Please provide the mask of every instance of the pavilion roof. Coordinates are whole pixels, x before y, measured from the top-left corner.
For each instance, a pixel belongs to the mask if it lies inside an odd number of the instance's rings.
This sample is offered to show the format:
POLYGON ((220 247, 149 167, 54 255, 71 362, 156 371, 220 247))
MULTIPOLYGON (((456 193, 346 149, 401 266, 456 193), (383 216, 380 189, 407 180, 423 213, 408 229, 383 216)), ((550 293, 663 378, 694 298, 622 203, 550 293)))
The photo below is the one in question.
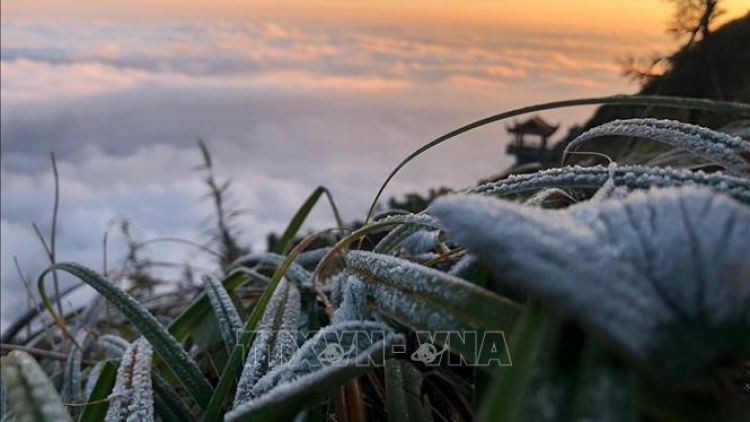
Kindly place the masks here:
POLYGON ((520 122, 515 120, 512 126, 506 126, 506 130, 510 133, 527 134, 545 136, 551 136, 558 129, 559 125, 553 126, 548 123, 539 115, 533 115, 530 119, 520 122))

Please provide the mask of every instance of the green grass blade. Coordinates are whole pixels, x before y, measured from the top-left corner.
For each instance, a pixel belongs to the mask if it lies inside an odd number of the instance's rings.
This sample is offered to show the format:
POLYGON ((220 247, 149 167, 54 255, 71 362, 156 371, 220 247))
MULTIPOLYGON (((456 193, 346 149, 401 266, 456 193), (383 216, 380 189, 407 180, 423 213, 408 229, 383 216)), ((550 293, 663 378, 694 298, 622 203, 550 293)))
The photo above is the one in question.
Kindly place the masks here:
POLYGON ((532 304, 528 306, 515 327, 509 345, 514 365, 509 368, 501 368, 483 399, 477 420, 481 422, 492 422, 496 421, 519 422, 519 410, 535 365, 542 346, 551 317, 541 306, 532 304))
MULTIPOLYGON (((63 382, 61 394, 65 403, 78 403, 83 397, 83 393, 81 379, 81 364, 83 356, 83 351, 73 346, 69 352, 63 373, 63 382)), ((83 346, 87 336, 87 332, 81 331, 76 334, 76 342, 83 346)), ((74 408, 70 411, 74 417, 78 415, 78 408, 74 408)))
POLYGON ((94 385, 93 389, 88 397, 88 402, 80 416, 79 422, 103 422, 109 406, 107 399, 114 386, 116 378, 117 368, 111 361, 106 361, 94 385))
MULTIPOLYGON (((207 295, 204 293, 199 296, 169 324, 168 331, 179 341, 184 341, 203 318, 207 316, 211 310, 211 306, 207 295)), ((239 287, 254 277, 249 277, 245 271, 238 270, 230 272, 222 281, 222 284, 227 291, 231 293, 239 287)))
POLYGON ((29 354, 19 351, 13 351, 0 359, 0 370, 7 389, 7 394, 9 402, 9 412, 13 414, 17 420, 27 422, 71 422, 72 420, 66 411, 62 401, 54 386, 41 367, 29 354))
POLYGON ((363 280, 377 287, 381 285, 395 289, 408 295, 417 302, 422 302, 443 310, 444 314, 478 328, 493 330, 505 330, 510 328, 516 319, 520 308, 517 304, 485 289, 461 279, 433 269, 405 260, 385 255, 359 251, 349 251, 346 256, 347 267, 351 271, 361 276, 363 280))
POLYGON ((274 248, 272 252, 283 255, 287 254, 292 247, 292 243, 299 230, 309 214, 320 198, 324 194, 327 196, 339 229, 343 229, 343 224, 332 196, 326 188, 321 186, 315 189, 298 210, 288 225, 282 236, 274 248))
POLYGON ((195 363, 176 339, 167 332, 153 315, 142 307, 138 302, 115 286, 110 282, 93 271, 80 265, 69 263, 59 263, 47 268, 38 278, 38 288, 45 305, 56 320, 64 327, 60 317, 56 315, 47 297, 44 282, 44 277, 53 270, 65 271, 87 283, 105 297, 125 315, 149 342, 166 363, 174 372, 187 391, 201 407, 205 407, 209 402, 212 392, 212 387, 195 363))
POLYGON ((402 160, 389 174, 379 189, 371 205, 365 220, 365 225, 370 221, 379 200, 389 183, 402 168, 411 161, 426 151, 455 137, 479 127, 505 119, 529 113, 553 109, 599 104, 612 105, 656 106, 709 111, 724 114, 734 114, 746 117, 750 116, 750 105, 741 103, 727 102, 690 98, 658 96, 631 96, 617 95, 615 96, 588 98, 549 102, 520 108, 504 112, 475 121, 439 137, 421 147, 402 160))
POLYGON ((205 289, 212 307, 226 348, 229 353, 234 349, 237 339, 237 335, 242 325, 240 317, 229 294, 223 286, 221 282, 210 276, 204 276, 204 281, 205 289))
POLYGON ((409 362, 395 359, 386 360, 385 367, 385 374, 387 401, 388 422, 395 422, 407 420, 414 422, 432 422, 431 410, 423 405, 421 390, 422 382, 423 378, 421 372, 413 365, 409 362))
POLYGON ((194 422, 195 418, 192 412, 186 405, 182 399, 175 391, 169 383, 155 370, 151 373, 154 393, 154 400, 155 410, 160 419, 165 422, 194 422))

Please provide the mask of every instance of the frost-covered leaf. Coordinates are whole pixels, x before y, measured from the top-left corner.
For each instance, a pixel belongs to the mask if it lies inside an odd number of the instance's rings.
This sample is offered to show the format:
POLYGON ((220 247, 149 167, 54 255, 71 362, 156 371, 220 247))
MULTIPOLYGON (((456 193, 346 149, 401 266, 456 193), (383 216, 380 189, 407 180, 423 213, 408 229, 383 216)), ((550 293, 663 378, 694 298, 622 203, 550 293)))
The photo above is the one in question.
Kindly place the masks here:
POLYGON ((387 254, 396 252, 405 240, 415 233, 427 229, 438 229, 437 225, 434 219, 430 216, 426 214, 409 214, 403 215, 388 216, 379 220, 374 224, 395 223, 399 224, 385 236, 375 247, 373 252, 387 254))
POLYGON ((342 323, 348 321, 362 320, 366 319, 366 311, 367 295, 363 281, 355 275, 347 273, 344 277, 345 283, 343 289, 341 304, 332 317, 332 324, 342 323))
POLYGON ((330 250, 330 246, 316 249, 303 252, 295 259, 295 263, 296 263, 303 267, 315 266, 330 250))
POLYGON ((659 168, 636 165, 619 165, 615 168, 599 165, 589 167, 571 166, 547 170, 526 174, 513 175, 501 180, 481 185, 464 192, 498 197, 518 194, 546 188, 599 188, 611 179, 616 186, 624 186, 630 189, 648 189, 652 187, 673 187, 689 185, 696 185, 709 187, 714 191, 728 194, 745 203, 750 203, 750 179, 726 174, 720 172, 710 173, 669 168, 659 168))
POLYGON ((130 345, 131 343, 121 337, 111 334, 105 334, 97 339, 97 345, 101 348, 110 356, 115 358, 120 359, 130 345))
MULTIPOLYGON (((155 406, 157 414, 164 420, 180 420, 184 422, 188 422, 194 420, 192 413, 172 387, 159 373, 155 368, 152 368, 151 378, 155 395, 155 406)), ((97 342, 98 346, 105 350, 110 357, 120 360, 132 343, 118 336, 108 334, 100 337, 97 342)))
POLYGON ((305 405, 321 399, 341 386, 348 380, 368 370, 372 364, 383 362, 390 351, 390 346, 404 341, 403 337, 390 331, 382 325, 376 322, 351 321, 325 327, 303 345, 288 362, 278 367, 261 378, 252 390, 253 399, 236 407, 226 415, 227 422, 250 421, 285 421, 293 419, 305 405))
POLYGON ((349 251, 346 256, 347 269, 361 276, 367 283, 374 283, 373 294, 377 305, 386 309, 422 308, 422 312, 429 310, 430 314, 426 318, 435 320, 436 324, 429 324, 437 328, 442 320, 454 319, 478 328, 501 330, 510 328, 518 313, 518 306, 512 302, 476 285, 434 269, 391 256, 361 251, 349 251), (379 291, 381 287, 394 290, 379 291), (401 301, 403 297, 408 298, 406 302, 401 301))
POLYGON ((416 256, 430 252, 435 248, 438 243, 439 237, 439 231, 435 230, 421 230, 412 234, 404 240, 402 247, 409 255, 416 256))
POLYGON ((234 402, 235 407, 249 400, 252 396, 251 391, 258 380, 275 365, 286 361, 297 350, 297 340, 300 309, 300 295, 296 286, 282 279, 270 299, 266 307, 262 318, 256 330, 256 335, 245 359, 245 364, 236 390, 234 402))
POLYGON ((62 401, 50 380, 34 358, 24 352, 18 351, 13 351, 0 359, 0 367, 4 384, 7 389, 7 398, 10 412, 20 422, 46 422, 50 421, 63 422, 71 422, 71 418, 66 411, 62 401))
POLYGON ((448 274, 457 277, 462 277, 464 273, 468 271, 475 265, 477 261, 475 257, 471 254, 467 254, 460 259, 448 272, 448 274))
POLYGON ((439 219, 454 240, 488 263, 504 280, 541 298, 552 307, 574 318, 603 337, 643 367, 663 376, 683 379, 705 375, 710 366, 723 359, 738 359, 750 354, 750 306, 750 209, 726 196, 693 187, 636 192, 625 199, 582 204, 558 211, 538 209, 487 197, 457 196, 437 200, 429 211, 439 219))
MULTIPOLYGON (((287 257, 274 253, 266 252, 264 253, 253 253, 240 257, 230 266, 231 268, 240 267, 253 267, 257 265, 266 265, 276 267, 281 265, 287 257)), ((290 280, 304 286, 309 286, 311 283, 311 273, 301 266, 299 263, 293 262, 289 267, 285 275, 290 280)))
POLYGON ((733 173, 747 173, 750 169, 750 165, 740 154, 750 154, 750 142, 737 137, 698 126, 675 121, 645 118, 639 119, 617 120, 605 123, 589 130, 580 135, 566 146, 564 154, 574 150, 581 144, 596 138, 607 136, 619 136, 644 138, 664 143, 690 152, 722 166, 733 173))
POLYGON ((118 369, 115 386, 109 398, 110 403, 105 420, 115 422, 121 422, 141 421, 145 422, 154 421, 154 398, 151 378, 152 350, 151 346, 144 338, 140 338, 131 344, 123 355, 118 369))
POLYGON ((205 276, 203 279, 206 292, 214 312, 221 336, 227 349, 231 353, 236 344, 238 332, 242 326, 242 322, 231 298, 226 290, 220 281, 210 276, 205 276))
POLYGON ((71 347, 66 361, 63 376, 63 380, 61 396, 65 403, 77 403, 82 400, 83 396, 81 370, 81 365, 83 354, 82 348, 86 346, 87 334, 85 331, 79 331, 75 338, 77 343, 81 348, 75 346, 71 347))

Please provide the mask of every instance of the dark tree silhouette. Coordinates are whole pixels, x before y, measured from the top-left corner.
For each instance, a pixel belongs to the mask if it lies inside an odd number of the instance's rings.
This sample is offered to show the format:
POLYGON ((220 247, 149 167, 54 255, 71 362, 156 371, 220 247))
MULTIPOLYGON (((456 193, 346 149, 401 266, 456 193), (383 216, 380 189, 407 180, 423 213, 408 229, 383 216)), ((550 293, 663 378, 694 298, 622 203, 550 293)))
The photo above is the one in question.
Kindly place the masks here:
MULTIPOLYGON (((686 42, 678 52, 690 49, 699 41, 707 40, 711 36, 713 24, 716 18, 725 12, 719 6, 722 0, 665 0, 674 4, 675 8, 672 20, 667 30, 680 40, 687 38, 686 42)), ((654 54, 648 57, 638 57, 631 55, 618 59, 625 76, 644 83, 663 73, 673 59, 673 55, 654 54)))
POLYGON ((667 0, 675 4, 676 10, 669 30, 679 38, 688 37, 687 45, 691 45, 700 39, 706 39, 710 36, 712 23, 716 17, 724 12, 718 6, 721 0, 667 0))

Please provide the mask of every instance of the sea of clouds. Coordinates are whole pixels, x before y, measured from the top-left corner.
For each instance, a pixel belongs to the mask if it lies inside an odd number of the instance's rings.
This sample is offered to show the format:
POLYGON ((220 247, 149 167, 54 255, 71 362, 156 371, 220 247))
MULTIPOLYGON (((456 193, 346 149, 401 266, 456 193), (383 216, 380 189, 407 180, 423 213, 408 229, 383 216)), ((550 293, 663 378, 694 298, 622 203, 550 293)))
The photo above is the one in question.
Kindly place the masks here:
MULTIPOLYGON (((280 232, 301 202, 318 184, 330 188, 346 220, 361 219, 381 182, 398 161, 425 142, 469 121, 510 108, 557 99, 633 92, 634 88, 620 74, 615 57, 656 46, 660 40, 634 34, 508 31, 501 28, 445 29, 388 27, 304 27, 271 23, 151 24, 96 23, 42 24, 4 20, 2 27, 1 80, 1 244, 2 328, 26 307, 26 297, 13 261, 16 257, 23 272, 33 279, 47 263, 31 224, 35 221, 45 233, 49 231, 54 189, 49 153, 54 152, 58 160, 62 197, 59 218, 58 259, 76 261, 102 269, 102 236, 109 229, 109 267, 119 265, 125 242, 111 224, 127 217, 137 240, 168 236, 204 242, 212 204, 200 198, 206 193, 201 174, 194 170, 201 159, 195 139, 205 139, 214 156, 219 178, 232 178, 235 203, 247 212, 239 220, 244 241, 262 250, 267 232, 280 232)), ((513 161, 504 155, 505 130, 502 124, 476 131, 419 158, 398 176, 386 196, 443 186, 463 188, 508 166, 513 161)), ((146 251, 160 260, 211 268, 210 258, 186 247, 159 245, 146 251)), ((546 119, 564 126, 586 120, 590 107, 545 113, 546 119)), ((331 214, 322 204, 312 215, 308 228, 331 227, 331 214)))

